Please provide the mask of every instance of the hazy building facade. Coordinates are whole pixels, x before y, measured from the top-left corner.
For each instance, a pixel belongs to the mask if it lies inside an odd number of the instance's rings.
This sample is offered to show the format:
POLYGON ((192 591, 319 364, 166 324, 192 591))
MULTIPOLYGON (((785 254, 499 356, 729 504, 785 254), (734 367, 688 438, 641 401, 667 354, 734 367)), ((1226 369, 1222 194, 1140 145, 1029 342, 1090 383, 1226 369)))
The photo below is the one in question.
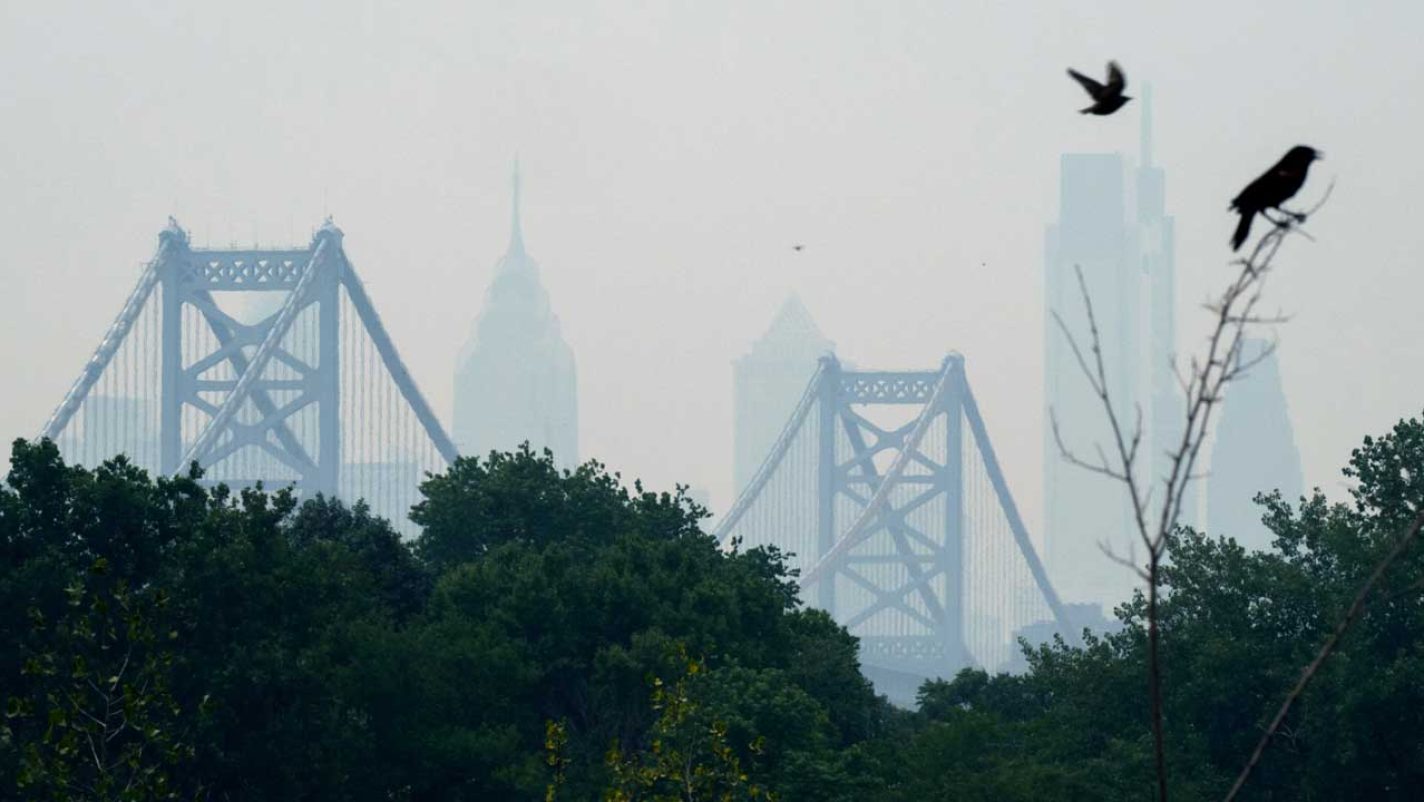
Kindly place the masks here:
POLYGON ((1082 270, 1101 338, 1108 389, 1122 423, 1131 426, 1140 408, 1144 437, 1139 475, 1153 483, 1165 468, 1164 452, 1180 432, 1182 402, 1170 360, 1175 351, 1174 227, 1165 205, 1165 174, 1152 161, 1149 89, 1142 100, 1141 165, 1131 168, 1120 154, 1064 154, 1061 159, 1060 219, 1047 230, 1045 256, 1045 423, 1044 446, 1045 539, 1049 568, 1058 590, 1068 601, 1113 604, 1126 598, 1135 580, 1131 572, 1103 555, 1100 543, 1125 556, 1135 537, 1130 509, 1121 484, 1064 461, 1052 427, 1055 419, 1066 445, 1083 458, 1096 460, 1099 446, 1113 454, 1113 440, 1100 399, 1095 396, 1058 322, 1058 315, 1089 358, 1089 325, 1075 268, 1082 270))
POLYGON ((550 448, 559 466, 572 467, 578 464, 578 421, 575 362, 572 351, 563 338, 535 261, 527 254, 521 231, 519 173, 515 170, 511 237, 507 250, 499 262, 471 336, 459 359, 456 372, 453 438, 461 454, 484 457, 490 450, 510 451, 526 440, 535 450, 550 448))
MULTIPOLYGON (((1151 88, 1145 86, 1141 102, 1142 117, 1139 165, 1136 171, 1135 226, 1130 230, 1141 295, 1139 321, 1141 328, 1139 362, 1140 396, 1146 400, 1146 415, 1149 463, 1154 480, 1160 480, 1170 468, 1169 451, 1179 443, 1184 423, 1184 401, 1173 363, 1176 353, 1175 308, 1175 231, 1173 218, 1166 214, 1164 170, 1154 163, 1151 121, 1152 103, 1151 88)), ((1189 485, 1184 502, 1181 523, 1195 525, 1195 485, 1189 485)))
POLYGON ((784 302, 767 331, 756 341, 749 352, 734 362, 734 480, 737 494, 746 486, 773 446, 806 388, 820 358, 833 352, 834 344, 823 336, 798 297, 793 293, 784 302))
POLYGON ((1207 531, 1214 536, 1229 536, 1248 548, 1265 549, 1274 537, 1262 522, 1263 508, 1252 500, 1258 494, 1279 490, 1285 500, 1295 503, 1304 492, 1302 470, 1276 356, 1264 340, 1253 339, 1242 342, 1242 360, 1262 360, 1227 387, 1213 441, 1207 490, 1207 531))

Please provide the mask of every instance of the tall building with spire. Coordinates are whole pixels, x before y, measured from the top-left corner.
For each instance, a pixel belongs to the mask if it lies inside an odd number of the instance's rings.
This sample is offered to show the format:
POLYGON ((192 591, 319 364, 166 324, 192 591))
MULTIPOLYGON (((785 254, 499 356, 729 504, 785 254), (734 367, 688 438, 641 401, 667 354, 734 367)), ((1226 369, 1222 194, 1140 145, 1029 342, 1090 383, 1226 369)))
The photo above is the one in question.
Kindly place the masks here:
POLYGON ((1093 392, 1059 324, 1059 318, 1086 353, 1091 335, 1076 272, 1080 269, 1091 300, 1102 344, 1108 391, 1121 420, 1130 427, 1140 409, 1145 440, 1138 472, 1144 481, 1155 482, 1164 465, 1158 454, 1170 446, 1181 416, 1180 396, 1169 361, 1175 350, 1174 226, 1165 209, 1165 175, 1152 161, 1151 89, 1145 86, 1141 107, 1141 165, 1132 168, 1120 154, 1064 154, 1061 158, 1060 217, 1047 231, 1045 254, 1045 422, 1044 445, 1045 541, 1050 571, 1060 592, 1070 601, 1115 604, 1128 596, 1135 580, 1132 573, 1103 554, 1100 544, 1125 556, 1135 537, 1130 509, 1121 484, 1065 461, 1051 425, 1055 419, 1065 444, 1080 457, 1095 459, 1099 448, 1111 455, 1113 440, 1101 402, 1093 392))
POLYGON ((509 451, 526 441, 537 450, 549 448, 561 467, 572 467, 578 464, 578 418, 575 363, 572 351, 564 339, 539 276, 538 264, 526 252, 520 221, 520 175, 516 164, 513 180, 513 207, 510 240, 505 254, 499 261, 470 338, 459 359, 456 370, 453 435, 461 454, 484 457, 492 450, 509 451))
POLYGON ((1304 492, 1302 470, 1276 356, 1266 341, 1250 338, 1242 342, 1241 359, 1247 362, 1259 361, 1227 387, 1218 423, 1215 430, 1207 486, 1207 532, 1213 536, 1230 536, 1247 548, 1266 549, 1274 537, 1262 522, 1264 510, 1254 502, 1255 494, 1279 490, 1284 499, 1294 504, 1304 492))
MULTIPOLYGON (((1175 322, 1175 220, 1165 212, 1165 172, 1153 159, 1152 94, 1151 85, 1144 85, 1141 104, 1140 164, 1136 171, 1135 228, 1131 231, 1142 296, 1140 305, 1144 312, 1140 319, 1140 397, 1146 399, 1145 419, 1148 462, 1153 480, 1159 484, 1170 468, 1169 452, 1179 444, 1184 424, 1185 405, 1173 362, 1176 357, 1175 322)), ((1187 484, 1180 523, 1196 526, 1197 484, 1187 484)))
POLYGON ((734 477, 736 492, 740 493, 755 473, 773 446, 803 393, 821 357, 834 352, 834 344, 823 336, 800 299, 793 293, 783 303, 768 329, 734 365, 734 477))

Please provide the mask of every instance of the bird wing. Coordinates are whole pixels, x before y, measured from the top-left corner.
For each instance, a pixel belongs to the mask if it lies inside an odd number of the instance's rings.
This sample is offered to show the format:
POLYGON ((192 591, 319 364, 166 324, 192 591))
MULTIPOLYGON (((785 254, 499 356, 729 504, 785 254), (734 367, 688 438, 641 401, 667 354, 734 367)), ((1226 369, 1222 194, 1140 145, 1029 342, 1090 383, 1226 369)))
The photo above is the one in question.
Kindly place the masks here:
POLYGON ((1107 88, 1115 94, 1120 94, 1125 86, 1125 76, 1122 70, 1116 61, 1109 61, 1108 65, 1107 88))
POLYGON ((1230 209, 1253 214, 1262 206, 1260 199, 1266 185, 1271 180, 1272 170, 1256 178, 1240 191, 1236 197, 1232 199, 1230 209))
POLYGON ((1276 208, 1296 194, 1305 183, 1309 162, 1301 163, 1289 153, 1244 189, 1234 202, 1239 207, 1259 209, 1276 208))
POLYGON ((1082 74, 1071 68, 1066 71, 1074 79, 1086 90, 1089 95, 1095 98, 1104 91, 1105 87, 1097 81, 1082 74))
POLYGON ((1289 180, 1290 157, 1289 153, 1247 185, 1232 201, 1232 208, 1252 211, 1276 205, 1270 199, 1275 187, 1289 180))

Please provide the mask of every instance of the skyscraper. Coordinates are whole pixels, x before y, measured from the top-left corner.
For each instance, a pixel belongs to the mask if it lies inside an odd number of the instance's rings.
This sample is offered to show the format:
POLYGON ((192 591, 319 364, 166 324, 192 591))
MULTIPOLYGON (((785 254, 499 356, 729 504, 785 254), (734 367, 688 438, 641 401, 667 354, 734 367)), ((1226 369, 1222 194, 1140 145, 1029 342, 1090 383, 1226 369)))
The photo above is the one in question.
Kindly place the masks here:
MULTIPOLYGON (((1144 452, 1152 480, 1159 486, 1170 467, 1169 451, 1178 447, 1183 429, 1185 410, 1184 401, 1173 363, 1176 356, 1175 323, 1175 221, 1165 211, 1165 172, 1153 162, 1151 117, 1152 111, 1152 90, 1148 84, 1143 90, 1141 105, 1140 165, 1137 170, 1136 193, 1136 226, 1129 232, 1135 239, 1134 250, 1142 292, 1140 326, 1140 397, 1146 399, 1145 421, 1148 450, 1144 452)), ((1189 483, 1184 493, 1180 524, 1196 525, 1197 483, 1189 483)))
POLYGON ((737 493, 746 486, 776 441, 816 369, 819 358, 834 352, 834 344, 823 336, 798 297, 793 293, 784 302, 768 329, 734 365, 734 477, 737 493))
POLYGON ((1141 166, 1131 170, 1120 154, 1064 154, 1061 159, 1060 217, 1047 231, 1045 255, 1045 425, 1044 448, 1045 534, 1049 567, 1059 591, 1070 601, 1114 604, 1126 597, 1134 583, 1133 573, 1103 555, 1100 543, 1125 557, 1136 536, 1123 485, 1064 461, 1051 426, 1055 419, 1066 445, 1079 456, 1095 461, 1099 445, 1108 456, 1116 451, 1102 404, 1094 393, 1058 323, 1059 317, 1090 360, 1090 333, 1076 269, 1081 269, 1101 338, 1108 390, 1121 424, 1130 428, 1141 411, 1144 440, 1138 474, 1148 484, 1156 482, 1164 465, 1158 454, 1170 446, 1181 416, 1180 396, 1169 361, 1174 349, 1174 220, 1165 214, 1165 176, 1151 157, 1151 92, 1145 89, 1142 105, 1141 166))
POLYGON ((1241 358, 1246 361, 1261 360, 1228 386, 1214 436, 1207 487, 1207 531, 1212 536, 1228 535, 1249 548, 1265 549, 1274 537, 1261 521, 1264 510, 1252 500, 1258 494, 1279 490, 1285 500, 1295 503, 1303 492, 1302 471, 1276 357, 1264 340, 1252 339, 1243 341, 1241 358))
POLYGON ((492 450, 510 451, 526 440, 535 450, 549 448, 560 466, 573 468, 578 462, 578 421, 575 366, 572 351, 562 337, 558 319, 551 310, 548 294, 540 281, 538 264, 526 253, 520 222, 520 176, 516 165, 513 182, 513 206, 510 242, 498 265, 473 331, 457 365, 453 435, 461 454, 482 457, 492 450))

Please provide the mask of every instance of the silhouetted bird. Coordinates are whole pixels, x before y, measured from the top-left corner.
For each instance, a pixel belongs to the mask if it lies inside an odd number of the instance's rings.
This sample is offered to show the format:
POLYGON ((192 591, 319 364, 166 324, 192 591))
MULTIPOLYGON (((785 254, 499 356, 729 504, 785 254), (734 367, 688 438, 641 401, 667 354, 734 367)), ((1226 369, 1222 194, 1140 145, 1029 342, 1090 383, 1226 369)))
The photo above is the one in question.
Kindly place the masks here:
POLYGON ((1311 147, 1299 145, 1294 147, 1275 165, 1243 189, 1231 203, 1230 209, 1239 213, 1241 218, 1231 239, 1233 250, 1238 250, 1248 237, 1255 215, 1274 208, 1299 220, 1305 219, 1303 215, 1281 209, 1281 204, 1295 195, 1305 182, 1310 164, 1317 159, 1322 158, 1321 154, 1311 147))
POLYGON ((1131 98, 1122 94, 1125 87, 1125 77, 1119 65, 1111 60, 1108 64, 1107 84, 1103 84, 1078 72, 1070 67, 1067 73, 1080 84, 1094 100, 1093 105, 1081 110, 1081 113, 1105 116, 1111 114, 1120 108, 1131 98))

